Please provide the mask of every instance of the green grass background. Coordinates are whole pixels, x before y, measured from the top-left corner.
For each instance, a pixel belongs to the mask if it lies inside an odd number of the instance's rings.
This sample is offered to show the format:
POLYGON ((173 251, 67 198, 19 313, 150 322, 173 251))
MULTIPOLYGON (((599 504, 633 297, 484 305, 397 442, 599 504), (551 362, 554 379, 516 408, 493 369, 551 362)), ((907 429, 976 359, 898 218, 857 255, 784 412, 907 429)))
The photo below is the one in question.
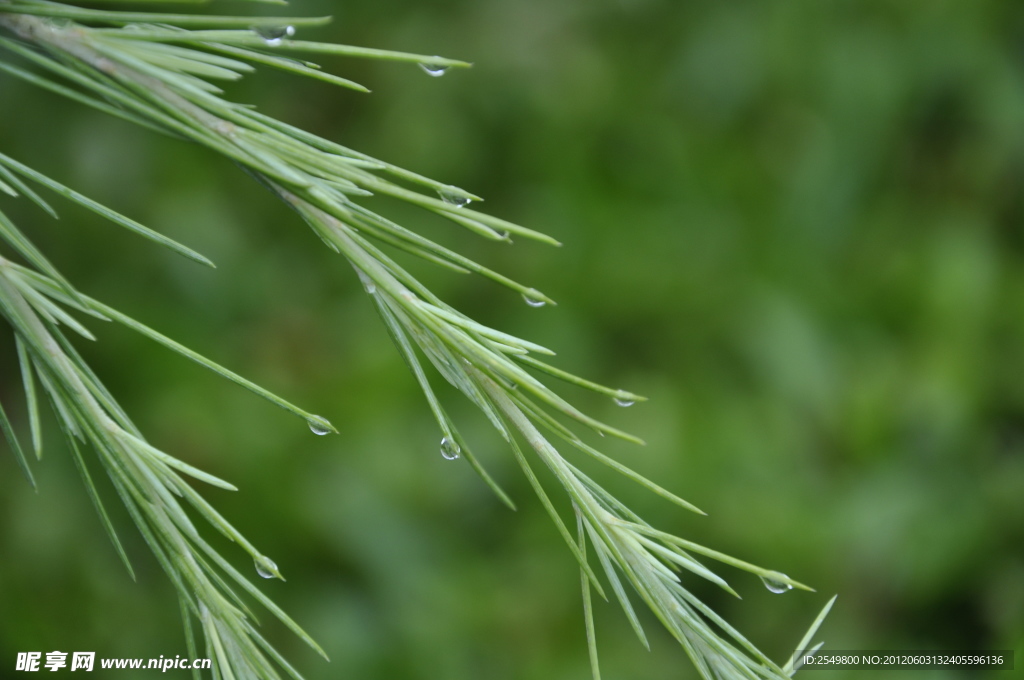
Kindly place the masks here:
MULTIPOLYGON (((319 1, 293 3, 291 12, 335 14, 334 25, 298 36, 468 59, 476 68, 431 79, 414 66, 325 59, 325 67, 373 89, 366 96, 266 71, 229 88, 230 95, 337 141, 482 195, 492 213, 554 235, 565 247, 489 244, 424 213, 377 198, 367 204, 557 298, 558 308, 531 309, 517 296, 482 280, 408 264, 445 299, 480 319, 558 350, 558 366, 652 398, 628 410, 570 387, 566 397, 650 442, 643 448, 598 439, 606 451, 705 509, 709 517, 690 516, 609 474, 600 478, 657 526, 805 581, 819 592, 772 595, 751 575, 723 569, 742 601, 694 582, 695 590, 777 659, 784 659, 828 596, 840 597, 820 636, 831 649, 1016 649, 1018 673, 1024 656, 1024 6, 1012 0, 809 1, 609 0, 319 1)), ((577 570, 501 441, 458 395, 446 392, 473 445, 521 507, 513 514, 498 503, 464 463, 443 461, 429 411, 351 271, 297 219, 229 163, 197 147, 163 139, 0 76, 0 149, 209 255, 220 268, 206 271, 64 204, 56 223, 22 200, 1 203, 78 287, 336 423, 342 435, 315 438, 304 423, 127 331, 90 323, 101 341, 81 349, 153 443, 241 487, 239 493, 204 492, 289 578, 263 585, 329 651, 326 665, 273 622, 266 632, 310 679, 579 679, 589 678, 577 570)), ((106 658, 185 654, 173 591, 113 498, 110 504, 140 578, 133 584, 117 560, 47 415, 48 452, 36 469, 41 493, 32 493, 4 447, 0 452, 0 677, 12 676, 17 651, 95 651, 106 658)), ((697 677, 681 649, 645 614, 653 651, 644 651, 616 606, 600 603, 595 612, 605 678, 639 680, 697 677)), ((27 435, 12 340, 0 334, 0 398, 27 435)), ((915 678, 1010 677, 1008 673, 916 672, 915 678)), ((246 560, 235 546, 219 544, 238 565, 246 560)))

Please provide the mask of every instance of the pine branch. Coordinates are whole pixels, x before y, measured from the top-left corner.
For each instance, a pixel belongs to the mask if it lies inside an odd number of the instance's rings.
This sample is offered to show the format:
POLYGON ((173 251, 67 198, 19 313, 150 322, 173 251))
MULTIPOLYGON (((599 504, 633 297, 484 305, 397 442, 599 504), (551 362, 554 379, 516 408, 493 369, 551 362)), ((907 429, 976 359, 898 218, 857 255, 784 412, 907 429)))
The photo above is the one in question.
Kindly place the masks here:
MULTIPOLYGON (((464 457, 503 501, 515 507, 473 454, 434 391, 423 359, 481 410, 505 440, 581 567, 588 641, 595 678, 600 678, 589 588, 604 596, 609 585, 641 640, 646 638, 623 582, 627 583, 682 646, 704 678, 789 678, 795 671, 793 661, 780 668, 685 587, 683 570, 734 592, 727 583, 693 556, 702 555, 758 575, 773 592, 808 588, 780 573, 755 566, 651 527, 566 459, 540 429, 686 509, 700 510, 583 442, 571 427, 580 426, 640 444, 637 438, 580 411, 534 375, 534 371, 584 387, 629 406, 644 397, 579 378, 530 355, 553 355, 544 347, 477 322, 442 301, 379 247, 382 243, 460 273, 476 273, 519 293, 531 307, 554 303, 550 298, 388 219, 361 204, 365 196, 385 194, 439 214, 479 237, 508 242, 513 235, 557 245, 551 237, 469 208, 478 197, 357 152, 222 98, 214 81, 239 79, 257 64, 280 68, 361 92, 364 86, 321 71, 319 65, 280 56, 291 51, 417 63, 434 76, 469 64, 456 60, 292 39, 296 27, 321 25, 322 19, 219 17, 96 10, 40 0, 0 0, 1 49, 31 64, 32 71, 0 60, 4 72, 138 124, 203 146, 234 161, 292 208, 323 242, 352 266, 424 393, 441 433, 441 454, 452 460, 464 457), (560 484, 577 516, 575 539, 537 477, 521 444, 525 443, 560 484), (587 539, 605 578, 600 580, 588 556, 587 539)), ((120 555, 124 555, 78 451, 79 440, 93 448, 145 539, 178 590, 187 629, 198 619, 209 653, 216 658, 215 677, 277 677, 277 668, 298 675, 256 632, 234 585, 258 600, 314 647, 315 643, 200 537, 178 498, 253 556, 261 575, 281 577, 276 566, 240 535, 183 479, 182 474, 226 489, 232 486, 151 447, 73 349, 58 326, 63 325, 90 339, 91 334, 69 311, 123 323, 304 418, 318 435, 334 430, 329 424, 74 289, 6 218, 1 219, 0 235, 31 267, 0 259, 0 312, 17 336, 37 451, 40 446, 34 379, 50 398, 93 499, 120 555)), ((40 183, 149 239, 202 263, 203 257, 0 154, 0 190, 25 196, 52 211, 22 180, 40 183)), ((0 421, 28 475, 28 464, 1 410, 0 421)), ((806 646, 825 612, 801 644, 806 646)))

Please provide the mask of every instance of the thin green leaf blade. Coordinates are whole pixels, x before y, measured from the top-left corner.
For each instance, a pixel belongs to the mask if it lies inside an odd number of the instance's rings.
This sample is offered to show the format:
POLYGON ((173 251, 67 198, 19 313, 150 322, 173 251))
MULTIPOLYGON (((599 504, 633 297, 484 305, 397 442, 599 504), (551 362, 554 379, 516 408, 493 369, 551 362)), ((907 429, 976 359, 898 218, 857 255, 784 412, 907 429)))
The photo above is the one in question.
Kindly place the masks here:
POLYGON ((14 455, 26 478, 34 488, 38 489, 34 478, 23 450, 5 411, 1 402, 0 405, 0 428, 5 436, 14 455))

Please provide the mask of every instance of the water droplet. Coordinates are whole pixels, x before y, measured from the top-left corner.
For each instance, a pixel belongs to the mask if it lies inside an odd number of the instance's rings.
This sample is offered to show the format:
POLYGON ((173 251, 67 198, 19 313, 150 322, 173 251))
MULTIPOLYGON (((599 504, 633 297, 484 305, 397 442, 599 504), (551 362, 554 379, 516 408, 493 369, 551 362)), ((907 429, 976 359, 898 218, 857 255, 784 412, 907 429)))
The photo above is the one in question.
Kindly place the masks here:
POLYGON ((375 294, 377 290, 375 284, 365 273, 360 270, 357 270, 357 273, 367 293, 371 294, 375 294))
POLYGON ((779 594, 792 590, 793 586, 786 582, 761 575, 761 579, 767 589, 772 593, 779 594))
POLYGON ((468 205, 471 201, 471 199, 460 194, 447 191, 439 191, 438 193, 444 202, 457 208, 462 208, 468 205))
POLYGON ((285 38, 289 38, 295 35, 295 28, 291 25, 280 27, 258 27, 253 29, 255 33, 261 37, 266 45, 273 47, 279 46, 285 38))
POLYGON ((635 404, 635 400, 628 398, 616 397, 614 400, 617 405, 621 407, 629 407, 635 404))
POLYGON ((535 308, 539 308, 545 306, 547 303, 543 300, 531 297, 523 293, 523 298, 528 305, 535 308))
POLYGON ((318 421, 308 420, 309 429, 316 435, 321 436, 329 434, 330 430, 322 425, 318 421))
POLYGON ((447 460, 455 460, 459 458, 461 453, 461 449, 459 445, 447 436, 442 438, 440 450, 443 457, 447 460))
POLYGON ((450 66, 434 63, 420 63, 419 66, 423 71, 432 77, 442 77, 448 70, 450 66))
POLYGON ((279 578, 277 564, 266 556, 259 556, 258 558, 254 558, 254 562, 257 573, 264 579, 279 578))

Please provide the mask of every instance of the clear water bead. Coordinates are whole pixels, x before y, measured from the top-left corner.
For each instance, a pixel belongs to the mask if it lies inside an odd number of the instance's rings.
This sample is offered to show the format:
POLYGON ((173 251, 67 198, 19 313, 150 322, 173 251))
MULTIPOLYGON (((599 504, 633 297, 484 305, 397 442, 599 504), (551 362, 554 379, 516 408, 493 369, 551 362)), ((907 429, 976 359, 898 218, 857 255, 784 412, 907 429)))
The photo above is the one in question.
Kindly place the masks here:
POLYGON ((253 30, 264 40, 265 44, 272 47, 280 45, 285 38, 289 38, 295 35, 295 28, 291 25, 280 27, 258 27, 253 30))
POLYGON ((260 556, 254 559, 255 568, 260 577, 265 579, 278 578, 278 568, 275 562, 266 556, 260 556))
POLYGON ((545 306, 547 303, 543 300, 531 297, 523 293, 523 298, 527 305, 531 307, 538 308, 545 306))
POLYGON ((377 290, 375 284, 365 273, 360 270, 357 270, 357 274, 367 293, 371 294, 375 294, 377 290))
POLYGON ((459 458, 461 453, 461 449, 459 445, 447 436, 442 438, 440 448, 442 456, 447 460, 455 460, 459 458))
POLYGON ((322 425, 318 421, 309 420, 308 423, 309 428, 315 435, 321 436, 329 434, 330 430, 322 425))
POLYGON ((449 68, 447 65, 432 63, 420 63, 419 65, 421 69, 431 77, 441 77, 447 72, 449 68))
POLYGON ((620 398, 618 397, 614 399, 616 404, 620 407, 629 407, 635 404, 635 400, 627 398, 620 398))
POLYGON ((768 577, 762 576, 761 579, 767 589, 772 593, 779 594, 792 590, 793 586, 786 582, 768 577))
POLYGON ((444 202, 457 208, 462 208, 466 206, 471 202, 470 198, 461 195, 453 192, 443 191, 438 191, 439 195, 444 202))

